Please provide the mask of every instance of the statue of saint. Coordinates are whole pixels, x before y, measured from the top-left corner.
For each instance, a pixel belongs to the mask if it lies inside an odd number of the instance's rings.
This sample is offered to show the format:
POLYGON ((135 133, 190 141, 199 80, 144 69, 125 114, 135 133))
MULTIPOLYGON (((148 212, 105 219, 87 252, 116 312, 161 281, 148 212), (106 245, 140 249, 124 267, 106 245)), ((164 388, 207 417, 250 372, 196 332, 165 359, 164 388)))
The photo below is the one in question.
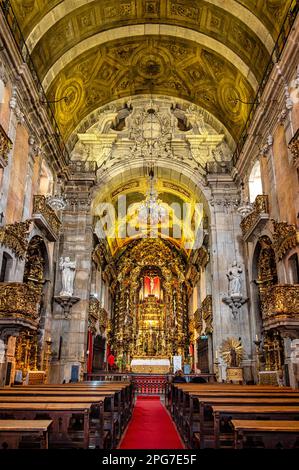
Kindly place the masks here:
POLYGON ((154 278, 150 278, 150 294, 153 295, 154 293, 154 278))
POLYGON ((72 297, 73 293, 73 288, 74 280, 75 276, 76 262, 72 262, 69 257, 64 257, 66 258, 61 257, 60 260, 59 266, 62 271, 62 291, 60 292, 60 296, 72 297))
POLYGON ((230 350, 230 367, 236 367, 238 366, 237 361, 237 357, 236 350, 232 347, 230 350))
POLYGON ((241 266, 240 265, 238 266, 236 261, 234 261, 232 265, 232 267, 229 271, 227 275, 229 282, 229 295, 231 296, 237 294, 241 295, 241 276, 243 271, 241 266))

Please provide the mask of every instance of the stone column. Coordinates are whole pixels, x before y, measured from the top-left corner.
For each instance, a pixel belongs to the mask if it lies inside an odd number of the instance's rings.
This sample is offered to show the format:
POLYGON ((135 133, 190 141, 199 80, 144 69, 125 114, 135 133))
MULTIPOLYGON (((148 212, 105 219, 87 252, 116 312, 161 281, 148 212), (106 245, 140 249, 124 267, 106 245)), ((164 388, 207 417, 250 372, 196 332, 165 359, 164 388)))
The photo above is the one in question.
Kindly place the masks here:
POLYGON ((55 298, 59 300, 59 295, 62 289, 62 275, 59 265, 59 257, 67 257, 76 262, 73 297, 69 298, 72 305, 68 314, 59 303, 54 302, 54 316, 51 335, 53 340, 51 372, 51 382, 61 383, 64 379, 67 383, 71 377, 72 366, 78 366, 79 370, 78 377, 82 378, 86 360, 89 302, 91 291, 92 254, 94 246, 93 237, 92 216, 90 210, 90 192, 91 184, 81 180, 68 183, 65 196, 68 202, 68 206, 63 213, 63 224, 59 247, 57 254, 55 298))
POLYGON ((231 338, 241 339, 245 354, 243 363, 245 380, 252 380, 251 368, 252 364, 252 349, 248 306, 246 302, 239 308, 235 318, 229 305, 223 302, 223 298, 228 296, 229 284, 227 274, 235 260, 242 268, 242 294, 244 301, 247 297, 245 277, 244 247, 240 227, 241 218, 236 209, 238 204, 238 190, 229 174, 211 174, 207 177, 212 197, 210 202, 211 210, 211 278, 213 306, 213 350, 218 352, 218 357, 220 361, 220 380, 226 379, 225 366, 221 360, 220 350, 224 340, 231 338))

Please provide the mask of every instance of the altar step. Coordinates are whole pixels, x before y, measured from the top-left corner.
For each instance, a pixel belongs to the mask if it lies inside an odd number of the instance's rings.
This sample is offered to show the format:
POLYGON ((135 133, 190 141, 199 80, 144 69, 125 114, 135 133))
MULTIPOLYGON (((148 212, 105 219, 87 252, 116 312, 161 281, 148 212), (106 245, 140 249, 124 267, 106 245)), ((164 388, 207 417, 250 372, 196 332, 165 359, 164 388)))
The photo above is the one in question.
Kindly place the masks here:
POLYGON ((132 379, 133 381, 135 393, 138 395, 165 395, 166 388, 167 386, 168 380, 167 376, 143 375, 137 376, 139 375, 135 375, 132 379))

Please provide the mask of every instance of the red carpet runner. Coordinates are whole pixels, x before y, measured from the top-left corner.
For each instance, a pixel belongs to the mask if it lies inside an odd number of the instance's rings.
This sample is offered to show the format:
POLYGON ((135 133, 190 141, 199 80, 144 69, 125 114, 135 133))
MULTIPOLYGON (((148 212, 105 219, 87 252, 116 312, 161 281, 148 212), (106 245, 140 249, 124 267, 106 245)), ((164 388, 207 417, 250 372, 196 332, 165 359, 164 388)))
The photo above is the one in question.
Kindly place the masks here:
POLYGON ((159 397, 138 397, 133 413, 132 419, 125 434, 123 439, 120 444, 119 449, 183 449, 184 447, 176 429, 170 417, 165 408, 161 403, 159 397))

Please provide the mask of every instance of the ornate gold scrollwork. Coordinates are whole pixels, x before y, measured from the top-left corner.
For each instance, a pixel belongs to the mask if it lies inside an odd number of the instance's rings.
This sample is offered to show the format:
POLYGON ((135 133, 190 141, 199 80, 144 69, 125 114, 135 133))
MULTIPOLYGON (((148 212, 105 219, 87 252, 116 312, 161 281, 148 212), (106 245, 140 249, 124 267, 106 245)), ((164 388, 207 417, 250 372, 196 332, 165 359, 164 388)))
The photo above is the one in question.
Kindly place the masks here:
POLYGON ((180 354, 184 355, 189 343, 191 331, 189 329, 187 283, 185 276, 186 262, 181 255, 170 242, 159 239, 146 239, 134 241, 130 244, 119 259, 116 267, 118 274, 114 294, 114 306, 111 336, 113 350, 127 358, 134 356, 163 357, 175 354, 180 354), (144 285, 146 277, 148 281, 148 288, 144 285), (155 278, 158 283, 159 287, 155 288, 155 278))
POLYGON ((15 255, 20 258, 23 259, 25 255, 28 245, 28 241, 29 229, 31 221, 27 220, 28 221, 6 225, 0 228, 0 244, 1 244, 12 250, 15 255))
POLYGON ((22 283, 0 283, 0 318, 4 318, 14 320, 20 319, 28 322, 35 326, 38 324, 40 296, 40 289, 34 287, 28 284, 22 283))
POLYGON ((283 359, 283 347, 282 340, 278 332, 277 331, 273 332, 266 333, 264 338, 263 347, 265 358, 265 371, 278 371, 282 369, 283 359))
POLYGON ((203 300, 201 308, 202 312, 202 317, 206 324, 205 331, 206 334, 211 334, 213 331, 213 316, 212 301, 212 297, 213 296, 209 295, 203 300))
POLYGON ((293 159, 293 163, 296 167, 298 165, 299 161, 299 133, 298 130, 296 134, 290 143, 289 146, 289 148, 292 154, 293 159))
POLYGON ((38 225, 42 225, 49 233, 54 242, 58 238, 59 230, 60 232, 61 222, 59 218, 56 214, 54 210, 48 205, 46 197, 42 195, 35 195, 33 199, 33 216, 32 214, 33 219, 38 225))
POLYGON ((0 124, 0 164, 2 161, 2 166, 6 166, 8 162, 8 154, 12 147, 12 142, 7 135, 4 130, 2 126, 0 124))
POLYGON ((283 222, 279 222, 272 220, 274 228, 274 232, 273 236, 274 240, 274 247, 277 258, 281 260, 288 251, 297 246, 298 237, 297 232, 295 225, 291 225, 287 223, 283 222))
POLYGON ((208 263, 209 263, 210 257, 210 256, 206 248, 202 246, 198 251, 198 257, 197 261, 198 265, 202 268, 205 268, 208 263))
POLYGON ((203 327, 202 310, 200 308, 196 310, 194 314, 194 328, 197 332, 199 335, 202 331, 203 327))
POLYGON ((94 333, 96 332, 96 325, 98 321, 99 317, 100 304, 99 300, 95 297, 91 296, 89 302, 89 309, 88 322, 89 330, 94 333))
POLYGON ((91 331, 96 334, 97 328, 97 323, 101 330, 106 330, 108 326, 108 313, 105 309, 101 307, 101 305, 99 301, 96 297, 91 296, 89 302, 89 311, 88 322, 90 331, 91 331))
POLYGON ((221 354, 228 367, 240 367, 240 364, 242 360, 244 352, 241 342, 235 338, 229 338, 223 342, 221 350, 221 354))
POLYGON ((25 378, 29 370, 33 370, 33 371, 38 369, 38 340, 36 332, 29 331, 25 330, 17 337, 16 344, 16 352, 15 356, 16 362, 16 369, 21 370, 24 378, 25 378))
POLYGON ((263 302, 262 306, 263 318, 265 320, 269 320, 274 319, 278 317, 287 318, 299 321, 299 285, 274 285, 264 289, 263 302))

